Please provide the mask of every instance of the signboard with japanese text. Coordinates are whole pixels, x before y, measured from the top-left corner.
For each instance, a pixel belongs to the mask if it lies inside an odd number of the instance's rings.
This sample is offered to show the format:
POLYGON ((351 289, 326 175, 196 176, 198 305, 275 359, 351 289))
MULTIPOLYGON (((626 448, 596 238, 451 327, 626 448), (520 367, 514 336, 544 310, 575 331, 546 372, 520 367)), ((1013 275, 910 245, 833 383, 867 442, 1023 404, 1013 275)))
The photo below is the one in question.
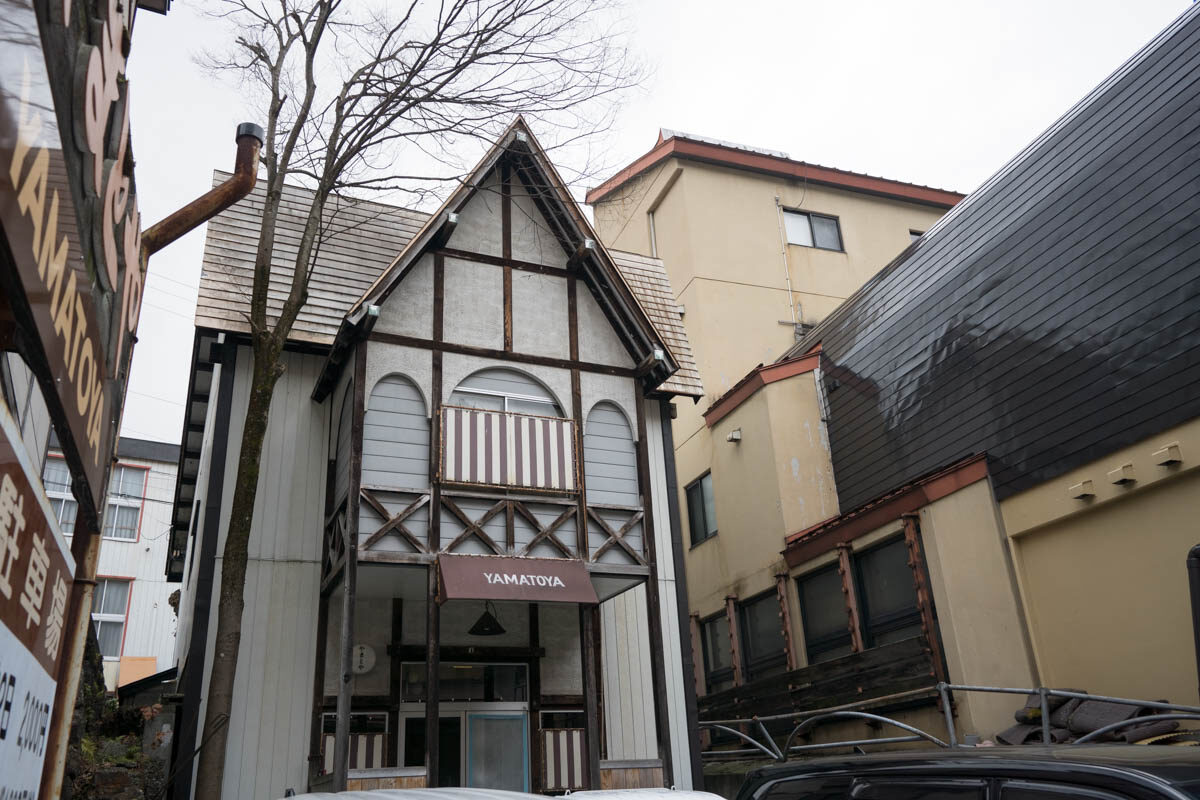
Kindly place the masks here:
POLYGON ((133 183, 129 135, 128 83, 124 77, 127 40, 136 3, 128 2, 77 3, 43 0, 0 0, 0 169, 0 284, 16 321, 15 345, 38 377, 85 509, 103 510, 107 469, 110 465, 134 333, 139 316, 143 281, 140 223, 133 183))
POLYGON ((65 618, 74 565, 31 460, 26 455, 18 430, 7 411, 0 407, 0 798, 36 798, 45 756, 51 709, 55 697, 57 669, 65 637, 65 618))
POLYGON ((439 575, 438 603, 456 599, 512 600, 532 602, 550 602, 596 604, 598 599, 585 565, 578 559, 554 559, 442 553, 437 560, 439 575))

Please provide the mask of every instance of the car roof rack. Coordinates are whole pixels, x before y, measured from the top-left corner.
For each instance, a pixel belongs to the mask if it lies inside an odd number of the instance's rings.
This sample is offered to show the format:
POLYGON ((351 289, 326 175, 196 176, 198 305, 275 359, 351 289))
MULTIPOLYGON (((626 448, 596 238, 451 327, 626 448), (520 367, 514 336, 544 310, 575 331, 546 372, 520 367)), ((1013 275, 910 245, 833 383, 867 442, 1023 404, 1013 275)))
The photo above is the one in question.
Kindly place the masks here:
POLYGON ((942 748, 974 747, 974 743, 960 742, 954 721, 953 692, 969 692, 1011 694, 1038 699, 1042 744, 1053 744, 1051 733, 1051 698, 1089 700, 1152 709, 1157 713, 1132 717, 1100 727, 1063 746, 1091 743, 1108 734, 1127 727, 1153 722, 1187 720, 1200 721, 1200 707, 1093 694, 1078 691, 1043 687, 1031 688, 1011 688, 953 684, 940 682, 934 686, 872 698, 840 706, 774 715, 727 720, 699 721, 699 728, 729 733, 749 746, 740 749, 708 750, 700 754, 703 760, 732 760, 765 757, 783 763, 795 754, 840 748, 861 748, 866 745, 894 744, 924 741, 942 748), (936 696, 944 715, 948 741, 899 720, 859 710, 868 706, 913 699, 936 696), (877 725, 889 725, 906 733, 901 735, 868 739, 858 739, 797 745, 792 743, 819 725, 838 720, 861 720, 877 725), (795 723, 781 747, 768 730, 766 725, 790 722, 795 723))

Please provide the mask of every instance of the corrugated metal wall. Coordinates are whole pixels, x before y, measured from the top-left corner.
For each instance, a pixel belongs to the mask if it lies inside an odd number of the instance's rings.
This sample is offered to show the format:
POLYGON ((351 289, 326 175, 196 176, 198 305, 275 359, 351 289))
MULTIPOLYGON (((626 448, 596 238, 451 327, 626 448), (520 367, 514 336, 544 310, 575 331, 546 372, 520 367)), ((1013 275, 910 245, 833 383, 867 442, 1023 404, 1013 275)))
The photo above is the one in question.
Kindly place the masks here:
MULTIPOLYGON (((321 357, 288 352, 283 355, 285 370, 276 387, 261 459, 263 465, 255 507, 255 523, 249 549, 241 648, 229 733, 224 791, 226 797, 281 798, 288 787, 303 791, 307 781, 307 750, 315 653, 315 631, 324 504, 329 412, 311 401, 311 392, 322 365, 321 357)), ((218 544, 215 591, 219 591, 221 556, 235 482, 244 414, 248 403, 251 355, 242 347, 237 360, 222 503, 221 539, 218 544)), ((216 628, 215 601, 210 625, 202 696, 207 696, 216 628)))

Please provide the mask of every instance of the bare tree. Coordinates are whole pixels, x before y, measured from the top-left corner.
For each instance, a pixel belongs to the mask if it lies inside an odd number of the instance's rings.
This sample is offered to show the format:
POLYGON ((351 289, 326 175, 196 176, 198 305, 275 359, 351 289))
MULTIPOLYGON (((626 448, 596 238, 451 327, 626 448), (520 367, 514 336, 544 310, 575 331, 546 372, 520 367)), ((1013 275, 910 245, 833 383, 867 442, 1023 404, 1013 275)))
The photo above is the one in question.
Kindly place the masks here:
POLYGON ((618 94, 641 79, 638 67, 631 62, 614 26, 613 3, 584 0, 455 0, 366 3, 337 0, 218 0, 217 16, 228 18, 237 32, 230 54, 205 57, 208 67, 231 73, 266 96, 266 122, 262 159, 267 189, 255 259, 249 321, 253 358, 252 379, 223 558, 215 646, 195 795, 209 799, 221 796, 227 736, 240 643, 248 549, 252 529, 260 459, 274 389, 284 370, 280 355, 305 303, 330 199, 345 191, 410 189, 418 175, 397 175, 396 166, 411 148, 440 157, 467 138, 492 138, 516 113, 524 114, 568 142, 605 127, 618 94), (271 287, 287 292, 279 314, 268 314, 268 293, 280 202, 286 180, 314 190, 288 285, 271 287))

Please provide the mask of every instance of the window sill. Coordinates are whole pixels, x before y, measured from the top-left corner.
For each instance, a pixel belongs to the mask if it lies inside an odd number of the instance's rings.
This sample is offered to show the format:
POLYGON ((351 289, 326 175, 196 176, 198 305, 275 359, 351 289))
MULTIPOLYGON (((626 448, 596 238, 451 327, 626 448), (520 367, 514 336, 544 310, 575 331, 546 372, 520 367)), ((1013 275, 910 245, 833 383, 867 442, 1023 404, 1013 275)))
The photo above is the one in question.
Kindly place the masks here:
POLYGON ((699 547, 717 538, 718 532, 714 532, 713 534, 698 542, 689 545, 689 551, 694 550, 699 547))

